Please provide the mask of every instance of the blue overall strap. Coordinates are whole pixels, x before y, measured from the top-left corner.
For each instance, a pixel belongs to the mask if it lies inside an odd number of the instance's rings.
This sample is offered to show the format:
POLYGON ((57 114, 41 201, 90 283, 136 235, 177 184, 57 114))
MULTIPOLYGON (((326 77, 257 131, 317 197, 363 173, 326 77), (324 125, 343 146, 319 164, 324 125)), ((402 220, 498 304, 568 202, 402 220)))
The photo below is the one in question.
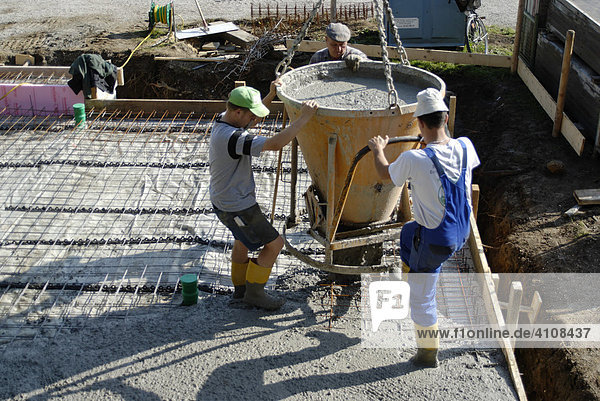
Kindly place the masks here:
POLYGON ((430 148, 423 149, 427 155, 432 161, 438 173, 444 191, 445 205, 445 214, 439 226, 434 229, 426 229, 429 239, 429 243, 446 246, 454 246, 461 247, 468 235, 470 229, 469 218, 471 210, 469 204, 466 192, 467 149, 465 144, 459 140, 463 151, 463 155, 460 174, 456 182, 452 182, 447 176, 438 159, 434 151, 430 148))
MULTIPOLYGON (((431 148, 426 148, 422 150, 424 150, 427 155, 433 163, 440 178, 446 174, 439 161, 437 157, 431 148)), ((467 150, 464 142, 457 139, 461 146, 463 150, 463 156, 461 166, 461 173, 457 181, 466 174, 467 158, 467 150)))

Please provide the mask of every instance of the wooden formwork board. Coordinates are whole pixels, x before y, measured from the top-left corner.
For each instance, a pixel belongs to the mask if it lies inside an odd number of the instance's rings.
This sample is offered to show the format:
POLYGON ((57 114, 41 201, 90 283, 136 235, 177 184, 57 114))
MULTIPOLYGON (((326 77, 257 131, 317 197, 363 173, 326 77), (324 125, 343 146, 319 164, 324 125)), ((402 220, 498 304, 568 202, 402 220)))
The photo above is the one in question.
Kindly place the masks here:
MULTIPOLYGON (((178 113, 195 113, 199 115, 220 113, 226 110, 226 101, 218 100, 187 100, 155 99, 119 99, 109 100, 89 99, 85 101, 87 111, 94 108, 96 111, 105 110, 110 112, 115 111, 134 111, 155 112, 162 114, 172 115, 178 113)), ((282 102, 278 101, 273 101, 269 107, 271 114, 283 113, 284 108, 282 102)))
MULTIPOLYGON (((504 320, 490 269, 485 256, 483 246, 478 229, 475 217, 472 213, 470 217, 471 232, 468 240, 475 269, 478 273, 482 273, 483 279, 483 290, 484 303, 492 324, 504 325, 504 320)), ((501 339, 499 342, 506 359, 509 371, 515 387, 515 390, 520 400, 527 400, 527 397, 515 356, 513 347, 508 339, 501 339)))
MULTIPOLYGON (((509 68, 511 64, 511 57, 499 55, 466 53, 462 52, 414 48, 405 48, 409 59, 451 63, 458 64, 465 64, 495 67, 509 68)), ((350 44, 350 46, 358 49, 365 53, 368 57, 381 57, 381 47, 377 45, 350 44)), ((321 49, 325 48, 325 43, 320 41, 305 41, 300 42, 297 50, 307 52, 315 52, 321 49)), ((395 47, 387 46, 389 58, 399 59, 400 55, 395 47)), ((293 40, 287 40, 286 45, 289 49, 293 44, 293 40)))
MULTIPOLYGON (((550 94, 546 90, 527 66, 523 60, 519 57, 518 67, 517 71, 522 80, 550 118, 554 119, 557 107, 556 103, 550 94)), ((563 135, 578 155, 581 156, 583 152, 585 142, 585 138, 566 114, 564 114, 561 126, 561 131, 563 135)))

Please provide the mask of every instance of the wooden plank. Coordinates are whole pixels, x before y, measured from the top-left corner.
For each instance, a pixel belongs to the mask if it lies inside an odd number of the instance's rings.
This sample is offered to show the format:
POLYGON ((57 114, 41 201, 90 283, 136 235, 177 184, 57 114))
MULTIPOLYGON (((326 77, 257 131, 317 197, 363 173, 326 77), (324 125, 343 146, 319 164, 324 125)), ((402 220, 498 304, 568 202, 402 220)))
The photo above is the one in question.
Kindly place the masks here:
MULTIPOLYGON (((226 101, 216 100, 181 100, 159 99, 124 99, 102 100, 89 99, 85 101, 87 111, 93 108, 97 111, 105 109, 110 112, 117 110, 124 111, 138 111, 163 113, 172 114, 179 112, 186 113, 196 113, 196 115, 222 113, 226 107, 226 101)), ((278 101, 272 101, 270 108, 271 114, 283 113, 284 108, 282 102, 278 101)))
MULTIPOLYGON (((504 320, 497 296, 491 272, 484 253, 483 246, 474 217, 472 213, 470 217, 471 231, 468 241, 474 265, 477 272, 482 273, 484 302, 486 308, 492 324, 504 325, 504 320)), ((510 374, 514 384, 516 393, 521 401, 526 401, 527 397, 516 360, 513 348, 508 339, 501 339, 499 341, 507 363, 510 374)))
POLYGON ((55 76, 66 75, 70 76, 69 71, 70 67, 56 66, 0 66, 0 73, 20 73, 27 74, 47 76, 52 74, 55 76))
MULTIPOLYGON (((525 64, 521 58, 518 64, 518 74, 550 118, 554 117, 556 109, 556 104, 550 95, 525 64)), ((581 133, 575 126, 566 114, 564 114, 561 129, 562 134, 579 156, 582 156, 585 141, 585 137, 581 133)))
POLYGON ((252 34, 244 30, 238 29, 238 30, 226 32, 219 35, 221 37, 245 49, 250 48, 259 38, 252 34))
MULTIPOLYGON (((405 48, 409 59, 460 64, 479 65, 484 66, 509 68, 511 64, 511 57, 507 56, 484 54, 476 54, 452 51, 414 48, 405 48)), ((377 45, 351 44, 349 45, 362 51, 369 57, 381 58, 381 47, 377 45)), ((307 52, 315 52, 321 49, 325 48, 325 43, 318 41, 302 41, 299 45, 297 50, 307 52)), ((400 55, 395 47, 387 47, 388 53, 390 58, 400 59, 400 55)), ((287 40, 285 45, 289 48, 293 45, 293 40, 287 40)))
POLYGON ((335 180, 336 170, 335 157, 337 141, 337 135, 330 132, 328 142, 328 173, 327 178, 328 182, 327 193, 327 230, 326 234, 329 242, 332 242, 337 230, 337 224, 334 223, 335 207, 336 204, 335 199, 335 180))
POLYGON ((35 64, 35 60, 33 56, 25 54, 18 54, 16 55, 15 56, 15 64, 22 66, 32 66, 35 64))
MULTIPOLYGON (((593 133, 595 132, 600 111, 600 87, 595 80, 596 73, 576 55, 572 59, 569 78, 565 110, 572 119, 577 121, 579 129, 586 137, 588 141, 593 140, 593 133)), ((550 35, 539 33, 537 44, 535 66, 531 68, 537 78, 550 93, 554 94, 558 92, 561 68, 560 70, 563 49, 563 45, 550 35)))
POLYGON ((168 61, 191 62, 219 62, 238 58, 240 54, 245 54, 243 53, 231 53, 227 54, 205 57, 171 57, 155 56, 154 59, 156 61, 168 61))
POLYGON ((579 205, 593 205, 600 204, 600 189, 580 189, 574 191, 574 196, 576 200, 579 205))
POLYGON ((472 184, 472 212, 476 220, 478 212, 478 206, 480 195, 480 188, 478 184, 472 184))

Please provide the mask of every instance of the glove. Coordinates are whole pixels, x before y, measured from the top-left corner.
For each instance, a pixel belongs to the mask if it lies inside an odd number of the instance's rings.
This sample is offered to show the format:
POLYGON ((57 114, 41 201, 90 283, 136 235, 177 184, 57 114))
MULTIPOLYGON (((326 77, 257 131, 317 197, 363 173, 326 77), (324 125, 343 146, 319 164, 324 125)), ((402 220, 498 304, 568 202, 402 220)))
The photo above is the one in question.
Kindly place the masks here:
POLYGON ((345 59, 346 65, 350 70, 354 72, 358 71, 361 58, 359 55, 355 54, 349 54, 345 59))

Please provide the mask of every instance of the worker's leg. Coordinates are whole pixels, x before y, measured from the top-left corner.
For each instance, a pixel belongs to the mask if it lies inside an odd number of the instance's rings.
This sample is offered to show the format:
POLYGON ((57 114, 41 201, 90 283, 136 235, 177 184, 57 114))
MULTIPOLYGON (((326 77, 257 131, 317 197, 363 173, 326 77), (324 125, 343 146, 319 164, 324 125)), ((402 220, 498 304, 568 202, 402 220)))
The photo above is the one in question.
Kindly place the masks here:
POLYGON ((227 212, 219 210, 215 207, 215 211, 220 221, 230 229, 235 239, 232 254, 232 281, 234 281, 234 297, 243 297, 246 303, 269 309, 275 309, 282 305, 283 301, 276 298, 268 297, 264 292, 264 286, 267 281, 273 264, 283 245, 283 241, 278 233, 266 219, 259 206, 255 204, 250 208, 235 212, 227 212), (258 260, 248 260, 248 251, 256 251, 262 247, 258 260), (247 263, 244 279, 241 278, 245 263, 247 263), (249 276, 251 285, 252 289, 248 289, 248 280, 249 276), (266 266, 261 265, 263 262, 266 266))
POLYGON ((392 272, 392 278, 400 280, 407 281, 408 275, 410 268, 408 262, 409 262, 411 253, 413 240, 418 224, 414 221, 404 224, 401 232, 400 245, 401 250, 400 254, 401 258, 401 266, 400 266, 392 272))
POLYGON ((279 236, 276 239, 264 245, 263 249, 261 250, 257 259, 257 263, 261 266, 271 269, 284 245, 283 237, 279 236))
POLYGON ((279 253, 283 246, 283 240, 279 235, 276 239, 266 244, 261 251, 257 260, 250 260, 248 264, 248 269, 246 277, 246 292, 244 298, 244 302, 262 308, 270 310, 279 309, 285 302, 284 298, 270 296, 263 290, 268 280, 273 265, 279 253))
POLYGON ((439 336, 437 322, 436 288, 442 263, 450 257, 456 251, 454 247, 439 246, 431 244, 432 237, 429 231, 419 227, 415 232, 412 240, 409 261, 410 270, 408 281, 410 288, 410 298, 411 316, 415 324, 415 332, 418 352, 411 360, 415 365, 423 367, 438 367, 438 362, 439 336))
POLYGON ((246 276, 248 264, 248 249, 240 240, 234 240, 234 243, 232 251, 231 277, 234 288, 233 299, 241 299, 244 295, 246 287, 246 276))

